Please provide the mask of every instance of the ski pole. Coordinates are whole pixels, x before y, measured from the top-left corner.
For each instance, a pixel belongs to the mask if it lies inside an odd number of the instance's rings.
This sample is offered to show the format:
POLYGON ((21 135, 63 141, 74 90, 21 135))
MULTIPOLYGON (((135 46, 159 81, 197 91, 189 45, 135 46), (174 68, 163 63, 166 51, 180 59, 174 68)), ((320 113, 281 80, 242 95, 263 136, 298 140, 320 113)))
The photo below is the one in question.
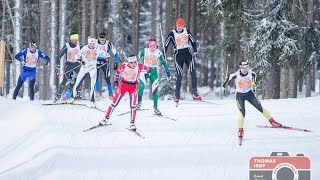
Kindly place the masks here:
POLYGON ((164 54, 165 61, 166 59, 166 55, 164 42, 163 38, 162 27, 160 22, 159 24, 160 32, 162 44, 163 48, 162 46, 164 54))

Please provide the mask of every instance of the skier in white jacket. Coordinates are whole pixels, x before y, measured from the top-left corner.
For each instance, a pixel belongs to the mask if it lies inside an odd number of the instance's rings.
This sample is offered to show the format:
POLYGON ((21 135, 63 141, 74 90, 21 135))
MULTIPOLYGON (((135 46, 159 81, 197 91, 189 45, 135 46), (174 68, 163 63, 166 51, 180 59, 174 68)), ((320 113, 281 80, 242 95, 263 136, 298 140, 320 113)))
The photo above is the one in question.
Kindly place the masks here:
POLYGON ((70 104, 74 101, 73 94, 74 96, 77 92, 76 90, 82 78, 88 73, 89 73, 91 82, 90 91, 90 103, 92 107, 95 107, 94 90, 95 85, 96 81, 97 70, 96 69, 97 63, 97 59, 98 57, 107 56, 106 52, 98 48, 96 39, 90 36, 88 38, 88 44, 81 49, 76 55, 77 60, 78 60, 81 65, 81 67, 78 75, 76 81, 75 85, 73 88, 72 98, 69 101, 70 104))

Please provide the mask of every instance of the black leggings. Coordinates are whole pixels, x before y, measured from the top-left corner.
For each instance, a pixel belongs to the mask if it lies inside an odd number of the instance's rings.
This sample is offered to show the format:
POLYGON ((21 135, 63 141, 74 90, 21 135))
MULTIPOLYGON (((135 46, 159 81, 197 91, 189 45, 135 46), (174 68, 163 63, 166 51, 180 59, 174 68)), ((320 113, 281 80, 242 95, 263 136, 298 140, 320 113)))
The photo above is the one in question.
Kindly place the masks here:
MULTIPOLYGON (((18 81, 16 87, 13 94, 13 99, 16 99, 17 95, 18 95, 19 91, 22 86, 24 82, 21 78, 20 76, 18 79, 18 81)), ((30 100, 34 100, 34 93, 35 77, 33 80, 29 81, 29 94, 30 100)))
POLYGON ((177 75, 176 88, 175 94, 176 98, 179 98, 180 96, 181 82, 182 81, 183 67, 184 63, 186 64, 189 70, 191 75, 192 85, 192 93, 197 93, 197 81, 195 67, 195 63, 190 52, 184 52, 180 53, 177 53, 175 56, 175 66, 177 75))
POLYGON ((246 100, 250 103, 258 110, 262 113, 263 113, 263 109, 260 102, 258 100, 255 96, 253 92, 251 91, 250 91, 246 93, 236 93, 236 99, 238 108, 244 117, 245 117, 245 102, 246 100))
POLYGON ((98 80, 99 75, 99 71, 102 70, 104 74, 104 78, 107 84, 107 85, 111 85, 110 78, 110 68, 109 64, 102 65, 98 65, 97 63, 97 67, 101 66, 99 67, 101 68, 97 68, 97 76, 96 80, 98 80))

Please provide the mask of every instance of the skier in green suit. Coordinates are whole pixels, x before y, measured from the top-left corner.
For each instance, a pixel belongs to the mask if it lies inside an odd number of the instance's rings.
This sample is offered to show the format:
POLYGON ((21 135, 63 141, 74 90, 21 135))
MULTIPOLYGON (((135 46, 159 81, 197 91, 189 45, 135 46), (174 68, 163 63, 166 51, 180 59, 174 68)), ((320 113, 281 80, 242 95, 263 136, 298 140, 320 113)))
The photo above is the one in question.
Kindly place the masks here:
POLYGON ((168 81, 171 77, 170 72, 166 63, 163 55, 161 51, 157 49, 157 44, 156 39, 149 39, 148 43, 148 47, 141 50, 140 49, 139 56, 139 61, 151 69, 151 73, 149 74, 141 74, 140 77, 138 96, 138 102, 137 109, 141 109, 142 98, 144 90, 146 83, 146 79, 150 79, 152 86, 153 101, 154 105, 153 107, 155 115, 161 115, 161 113, 158 108, 158 86, 159 82, 158 75, 159 61, 160 61, 164 68, 167 76, 168 81))

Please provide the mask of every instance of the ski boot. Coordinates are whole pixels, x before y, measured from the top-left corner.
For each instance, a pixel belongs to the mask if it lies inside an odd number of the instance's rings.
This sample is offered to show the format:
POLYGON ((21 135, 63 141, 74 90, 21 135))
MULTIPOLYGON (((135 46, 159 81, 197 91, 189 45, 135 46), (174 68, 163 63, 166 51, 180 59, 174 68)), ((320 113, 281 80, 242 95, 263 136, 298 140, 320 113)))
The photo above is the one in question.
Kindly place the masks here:
POLYGON ((140 101, 139 100, 137 106, 136 104, 136 109, 139 110, 141 109, 141 106, 142 102, 140 101))
POLYGON ((81 93, 82 92, 78 91, 77 92, 75 99, 82 99, 81 93))
POLYGON ((96 106, 96 105, 95 101, 90 101, 90 106, 91 108, 95 108, 96 106))
POLYGON ((272 118, 269 120, 269 121, 272 126, 272 127, 279 128, 277 127, 282 127, 282 125, 283 124, 279 123, 272 118))
POLYGON ((159 109, 158 109, 154 107, 154 114, 158 116, 161 116, 162 115, 159 109))
POLYGON ((130 125, 129 129, 133 131, 136 131, 137 128, 136 127, 134 121, 130 121, 130 125))
POLYGON ((72 96, 70 99, 67 99, 67 103, 68 103, 72 104, 75 100, 72 96))
POLYGON ((112 100, 113 100, 114 96, 112 93, 110 96, 109 94, 109 99, 112 100))
POLYGON ((192 96, 193 100, 201 101, 202 100, 200 96, 199 96, 197 92, 193 93, 192 96))
POLYGON ((99 123, 100 126, 104 126, 107 125, 108 120, 109 122, 109 117, 108 116, 104 116, 106 117, 100 122, 99 123))
POLYGON ((57 94, 55 98, 54 99, 54 103, 60 100, 61 96, 61 94, 57 94))

